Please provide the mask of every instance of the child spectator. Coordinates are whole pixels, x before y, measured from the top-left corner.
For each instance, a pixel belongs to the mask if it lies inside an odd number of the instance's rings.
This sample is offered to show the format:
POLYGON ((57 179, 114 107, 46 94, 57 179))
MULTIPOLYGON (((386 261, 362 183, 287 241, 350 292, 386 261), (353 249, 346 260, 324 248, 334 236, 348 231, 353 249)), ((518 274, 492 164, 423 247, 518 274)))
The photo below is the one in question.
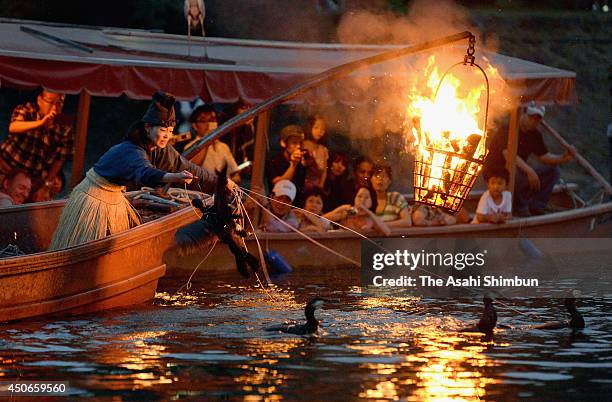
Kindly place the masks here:
POLYGON ((307 168, 305 182, 305 188, 320 187, 324 187, 327 171, 327 165, 329 157, 329 152, 326 143, 326 126, 324 118, 319 115, 315 115, 308 120, 307 127, 305 134, 306 138, 303 145, 304 149, 309 151, 314 163, 309 164, 307 168))
POLYGON ((313 187, 305 192, 303 196, 304 202, 303 209, 311 213, 296 210, 295 213, 300 217, 300 230, 305 231, 316 231, 322 234, 330 228, 330 220, 320 215, 322 214, 325 202, 325 195, 322 189, 318 187, 313 187))
POLYGON ((391 166, 383 164, 378 164, 374 166, 374 172, 371 181, 372 187, 376 193, 377 201, 376 215, 380 217, 389 227, 406 227, 411 226, 411 215, 406 201, 402 194, 398 192, 392 192, 388 190, 392 182, 392 171, 391 166))
POLYGON ((265 231, 272 232, 293 232, 287 225, 297 229, 300 225, 297 216, 293 213, 291 204, 295 200, 296 194, 296 187, 290 180, 279 180, 274 186, 272 192, 268 210, 263 215, 263 226, 265 231), (278 222, 280 218, 285 224, 278 222))
POLYGON ((280 137, 281 152, 268 162, 266 171, 270 182, 270 188, 282 180, 291 181, 297 189, 300 194, 304 186, 306 171, 305 166, 310 162, 302 147, 304 136, 303 129, 299 126, 294 124, 284 127, 281 132, 280 137))
POLYGON ((352 195, 353 189, 351 184, 348 179, 348 169, 349 161, 347 156, 342 153, 334 153, 329 160, 328 171, 326 177, 324 188, 326 199, 324 207, 324 211, 328 212, 333 210, 339 206, 345 204, 350 204, 353 198, 352 195))
POLYGON ((374 212, 376 209, 376 196, 371 188, 363 186, 358 189, 353 204, 353 208, 344 209, 344 206, 340 206, 336 210, 329 213, 330 216, 342 208, 344 212, 344 217, 339 221, 342 225, 359 232, 364 232, 377 231, 387 236, 391 234, 391 230, 374 212))
POLYGON ((488 172, 487 183, 487 189, 480 198, 477 208, 475 217, 471 223, 505 223, 511 217, 512 207, 512 196, 510 192, 506 190, 509 177, 507 170, 503 168, 497 168, 488 172))

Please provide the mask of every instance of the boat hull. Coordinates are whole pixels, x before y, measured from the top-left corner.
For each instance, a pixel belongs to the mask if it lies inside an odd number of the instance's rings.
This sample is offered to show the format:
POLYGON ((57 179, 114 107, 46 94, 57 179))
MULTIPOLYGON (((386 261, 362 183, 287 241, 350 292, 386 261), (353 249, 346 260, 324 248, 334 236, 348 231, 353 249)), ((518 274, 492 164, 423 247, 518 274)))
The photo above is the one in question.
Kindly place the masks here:
POLYGON ((11 243, 34 254, 0 259, 0 322, 63 313, 78 313, 91 312, 145 302, 154 297, 158 280, 167 272, 163 254, 174 244, 174 234, 178 228, 196 219, 196 213, 188 209, 142 225, 124 232, 78 246, 53 252, 34 252, 47 247, 61 212, 62 203, 54 202, 30 206, 7 208, 0 213, 3 225, 1 244, 11 243))
MULTIPOLYGON (((79 246, 54 252, 43 252, 49 243, 61 212, 62 201, 20 206, 0 210, 0 244, 12 243, 34 254, 0 259, 0 322, 68 312, 75 313, 89 312, 138 303, 151 299, 154 295, 158 279, 167 272, 183 276, 200 264, 208 251, 185 257, 179 256, 174 247, 174 237, 177 229, 199 218, 192 208, 186 208, 159 219, 120 233, 79 246)), ((612 237, 612 202, 594 206, 523 219, 515 219, 503 225, 489 224, 397 229, 392 232, 394 237, 612 237)), ((295 233, 268 233, 257 236, 262 249, 275 249, 295 268, 328 268, 343 265, 358 265, 361 257, 361 237, 346 231, 334 231, 324 234, 309 234, 318 244, 295 233), (332 250, 333 252, 322 249, 320 244, 332 250)), ((218 244, 200 269, 205 272, 227 272, 235 269, 235 260, 224 244, 218 244)), ((257 255, 257 239, 251 238, 246 241, 250 251, 257 255)))

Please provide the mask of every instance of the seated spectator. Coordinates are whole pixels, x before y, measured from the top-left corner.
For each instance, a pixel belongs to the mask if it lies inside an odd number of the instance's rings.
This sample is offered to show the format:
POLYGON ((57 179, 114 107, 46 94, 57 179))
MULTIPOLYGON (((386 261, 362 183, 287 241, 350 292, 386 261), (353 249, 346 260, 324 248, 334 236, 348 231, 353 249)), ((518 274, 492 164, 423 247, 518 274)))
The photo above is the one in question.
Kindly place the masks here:
POLYGON ((266 169, 270 187, 282 180, 288 180, 295 184, 298 194, 301 194, 304 187, 306 168, 313 161, 305 155, 308 155, 302 148, 304 137, 303 129, 298 125, 288 125, 282 129, 280 137, 281 152, 269 161, 266 169))
MULTIPOLYGON (((538 127, 545 113, 545 107, 532 102, 521 116, 519 122, 518 144, 516 160, 516 179, 514 191, 514 215, 524 217, 532 215, 540 215, 544 213, 554 187, 560 176, 560 170, 558 166, 571 160, 576 150, 572 147, 561 154, 550 153, 545 144, 541 133, 538 127), (530 154, 534 154, 543 166, 533 167, 527 163, 530 154)), ((508 155, 507 145, 508 137, 508 126, 500 128, 493 137, 488 155, 486 160, 483 174, 488 177, 487 171, 505 166, 508 155)))
POLYGON ((487 189, 480 198, 477 208, 476 215, 471 223, 505 223, 511 217, 512 207, 512 196, 510 192, 506 190, 507 183, 509 179, 509 175, 506 169, 500 168, 496 170, 490 170, 486 179, 487 185, 487 189))
MULTIPOLYGON (((227 164, 227 174, 235 183, 240 184, 240 173, 236 162, 230 150, 228 145, 216 138, 191 159, 193 163, 204 168, 208 171, 213 172, 217 172, 222 170, 227 164)), ((196 108, 192 113, 191 117, 192 127, 195 132, 195 138, 184 146, 185 152, 200 140, 218 127, 216 113, 214 109, 211 105, 205 104, 196 108)))
POLYGON ((30 176, 25 170, 17 169, 13 169, 3 178, 0 189, 0 207, 6 207, 23 204, 30 194, 32 184, 30 176))
POLYGON ((454 216, 445 212, 441 208, 436 208, 426 204, 416 203, 413 207, 411 212, 412 224, 415 226, 441 226, 465 223, 469 222, 469 216, 466 210, 463 208, 454 216))
POLYGON ((269 203, 269 208, 263 215, 263 227, 265 231, 272 232, 292 232, 291 227, 297 229, 300 225, 297 217, 292 210, 291 203, 295 200, 296 194, 296 187, 290 180, 280 180, 275 184, 271 194, 271 199, 269 203), (285 224, 282 223, 278 220, 282 220, 285 224))
POLYGON ((65 186, 66 178, 64 173, 61 169, 60 171, 52 181, 46 185, 41 188, 45 190, 43 191, 40 190, 34 193, 30 193, 30 196, 26 202, 42 202, 52 200, 62 192, 65 186))
POLYGON ((340 224, 353 230, 360 232, 368 232, 375 231, 383 234, 387 236, 391 234, 389 227, 375 214, 376 206, 376 196, 371 188, 365 186, 358 188, 354 201, 352 209, 345 206, 341 206, 327 215, 331 217, 342 210, 344 216, 339 221, 340 224))
POLYGON ((356 194, 360 187, 368 187, 371 185, 370 181, 373 173, 374 163, 369 157, 365 156, 360 156, 355 160, 353 168, 353 176, 350 181, 352 190, 349 203, 353 200, 356 194))
POLYGON ((388 190, 392 182, 392 171, 391 166, 383 164, 379 164, 374 166, 374 172, 371 181, 372 187, 376 194, 377 201, 376 214, 385 222, 388 227, 408 227, 412 225, 410 211, 407 203, 403 195, 398 192, 392 192, 388 190))
POLYGON ((326 177, 324 189, 326 197, 326 201, 324 207, 324 211, 328 212, 333 210, 339 206, 345 204, 351 204, 353 197, 351 197, 354 190, 351 183, 348 179, 348 159, 346 155, 342 153, 334 153, 329 160, 328 171, 326 177))
POLYGON ((296 209, 295 213, 300 219, 300 230, 305 231, 316 231, 322 234, 330 228, 330 219, 326 219, 325 215, 321 216, 325 202, 325 195, 322 189, 318 187, 314 187, 305 191, 303 197, 304 201, 303 209, 311 213, 307 213, 296 209))
MULTIPOLYGON (((234 130, 233 137, 233 141, 237 144, 234 148, 234 151, 240 161, 244 162, 249 160, 253 160, 255 137, 256 131, 255 118, 252 118, 234 130)), ((237 106, 235 114, 237 115, 242 113, 252 107, 252 105, 244 101, 240 101, 237 106)))
POLYGON ((327 171, 327 167, 329 156, 329 151, 326 145, 326 126, 324 118, 319 115, 315 115, 308 120, 303 148, 309 151, 314 163, 309 164, 307 168, 305 180, 305 188, 320 187, 324 187, 327 171))

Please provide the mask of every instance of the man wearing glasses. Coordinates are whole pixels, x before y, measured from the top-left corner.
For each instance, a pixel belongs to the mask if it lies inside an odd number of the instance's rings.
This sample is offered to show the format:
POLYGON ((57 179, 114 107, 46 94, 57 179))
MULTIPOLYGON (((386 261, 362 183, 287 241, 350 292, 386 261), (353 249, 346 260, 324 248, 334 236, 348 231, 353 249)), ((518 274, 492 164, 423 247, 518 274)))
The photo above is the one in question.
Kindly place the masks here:
POLYGON ((30 174, 33 180, 33 192, 38 200, 45 199, 43 195, 48 193, 60 171, 66 159, 72 154, 73 146, 73 135, 71 126, 62 124, 58 121, 58 117, 62 111, 65 95, 43 89, 37 98, 37 103, 29 102, 18 106, 14 109, 9 126, 9 135, 0 145, 0 179, 11 170, 16 168, 25 170, 30 174))

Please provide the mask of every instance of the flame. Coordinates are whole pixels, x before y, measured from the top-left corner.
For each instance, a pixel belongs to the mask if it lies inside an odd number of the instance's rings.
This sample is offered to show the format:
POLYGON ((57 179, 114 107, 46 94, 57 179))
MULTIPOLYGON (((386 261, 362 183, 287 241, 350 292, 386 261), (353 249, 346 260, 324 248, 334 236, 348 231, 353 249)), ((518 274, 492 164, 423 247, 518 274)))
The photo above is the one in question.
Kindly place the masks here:
MULTIPOLYGON (((484 131, 484 113, 487 87, 481 73, 475 68, 458 66, 442 77, 434 54, 428 58, 425 70, 426 85, 420 89, 415 83, 410 92, 407 113, 414 149, 417 155, 415 170, 415 200, 420 201, 430 199, 429 203, 454 210, 458 210, 475 177, 480 172, 481 164, 469 161, 470 159, 483 160, 486 153, 486 137, 484 131), (475 74, 461 74, 461 79, 454 73, 471 68, 475 74), (437 192, 444 195, 436 196, 437 192)), ((487 69, 495 69, 489 65, 487 69)))

